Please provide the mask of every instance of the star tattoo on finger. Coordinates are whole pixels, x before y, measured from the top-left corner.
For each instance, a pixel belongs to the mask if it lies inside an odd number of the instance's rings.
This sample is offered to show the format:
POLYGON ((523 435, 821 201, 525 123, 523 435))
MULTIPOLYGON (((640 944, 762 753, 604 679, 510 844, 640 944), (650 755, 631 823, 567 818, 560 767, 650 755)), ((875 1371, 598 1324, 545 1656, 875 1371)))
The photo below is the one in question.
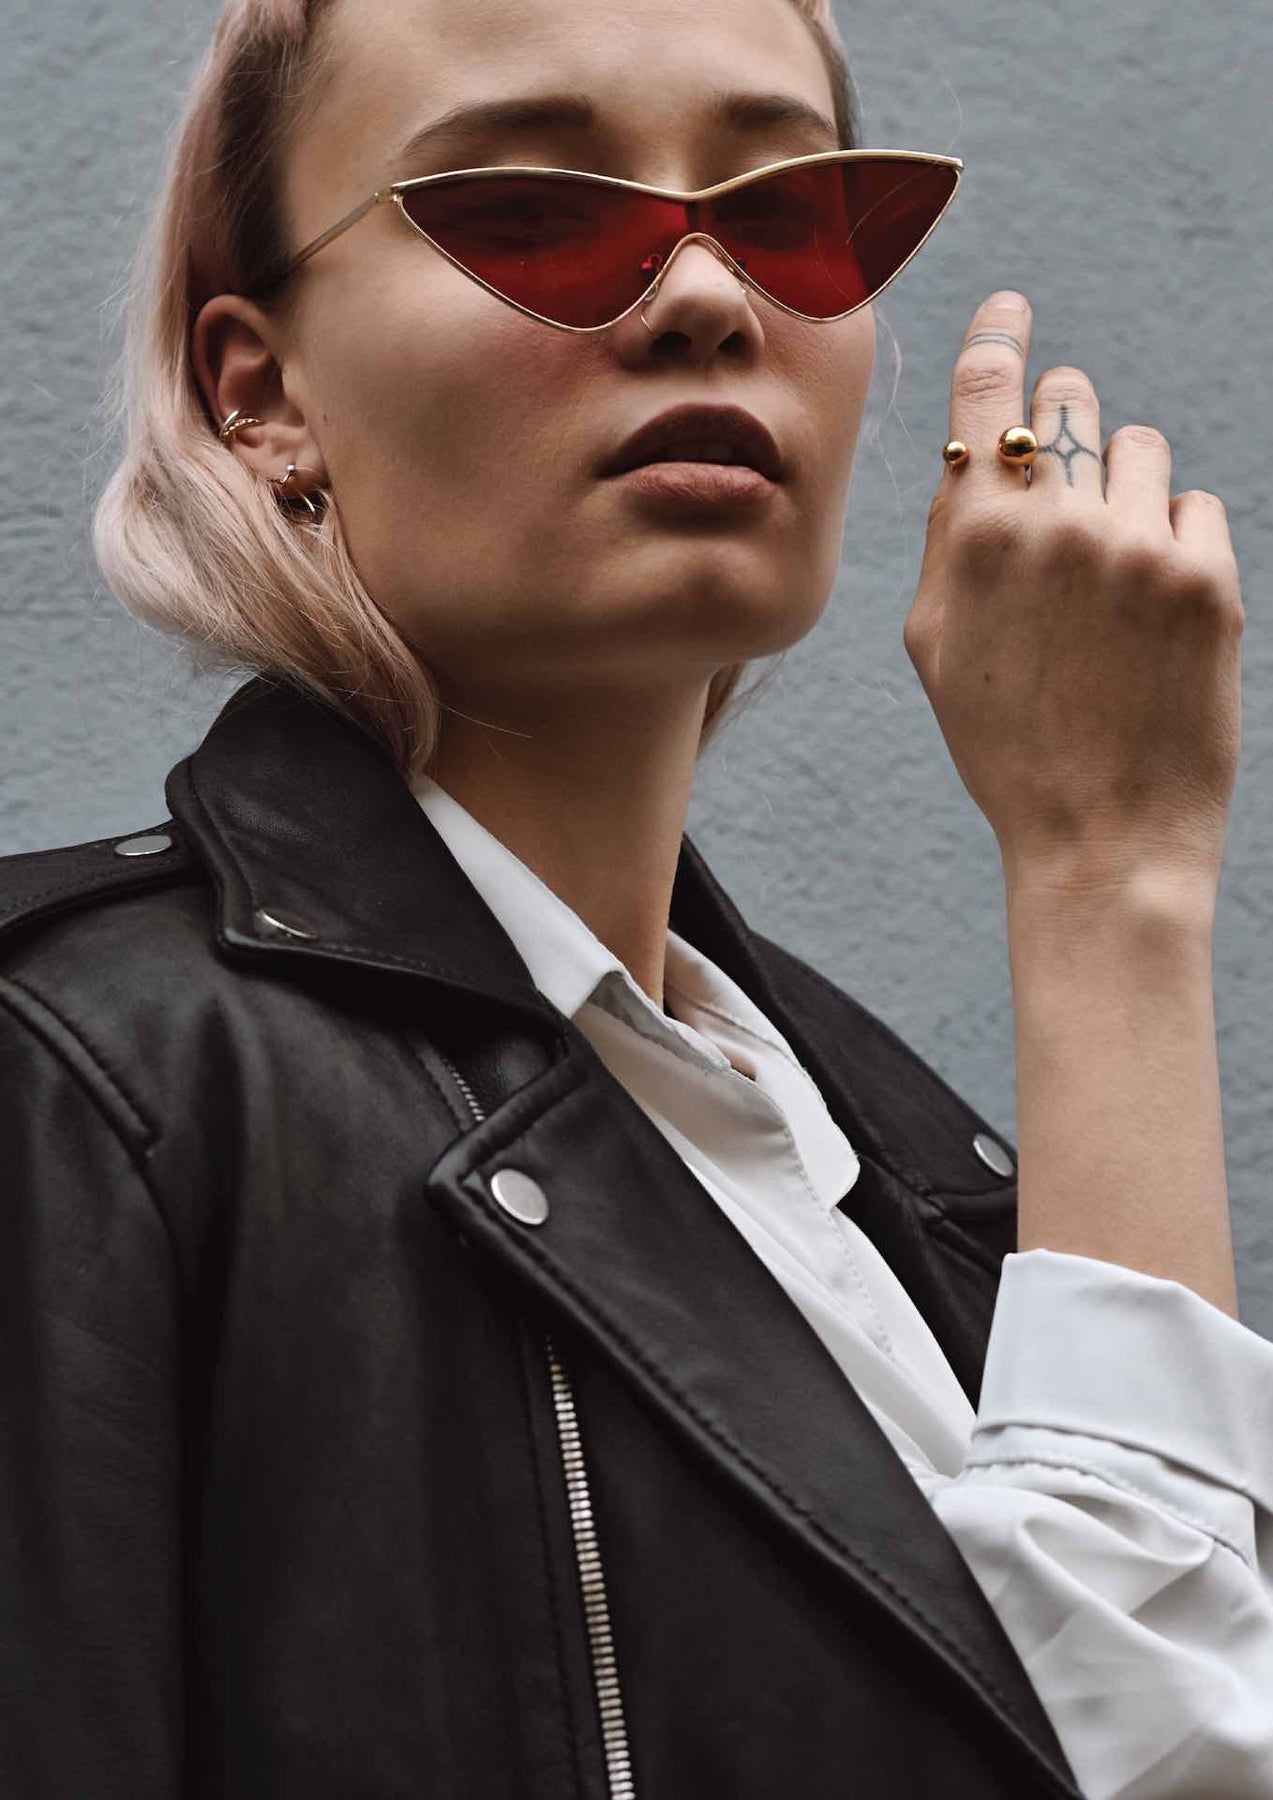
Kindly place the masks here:
POLYGON ((1079 454, 1091 455, 1100 464, 1101 459, 1098 453, 1080 441, 1069 424, 1067 403, 1060 406, 1060 421, 1056 435, 1052 441, 1039 447, 1040 454, 1046 453, 1056 456, 1064 466, 1067 485, 1074 487, 1073 461, 1079 454))

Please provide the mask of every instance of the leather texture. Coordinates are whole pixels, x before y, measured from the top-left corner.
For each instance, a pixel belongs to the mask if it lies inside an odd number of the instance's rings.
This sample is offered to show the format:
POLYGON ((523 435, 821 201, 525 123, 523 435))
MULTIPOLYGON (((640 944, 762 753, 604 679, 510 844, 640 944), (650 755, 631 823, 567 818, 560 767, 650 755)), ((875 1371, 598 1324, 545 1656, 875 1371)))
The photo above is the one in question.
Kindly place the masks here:
MULTIPOLYGON (((382 751, 350 721, 287 682, 257 676, 240 689, 166 783, 168 851, 128 860, 112 838, 0 860, 0 1793, 30 1800, 421 1800, 606 1800, 609 1789, 549 1374, 549 1340, 572 1379, 592 1496, 637 1796, 660 1800, 839 1795, 991 1800, 1079 1794, 1059 1742, 995 1613, 874 1419, 779 1286, 577 1030, 535 990, 522 960, 382 751), (511 1219, 490 1189, 501 1168, 531 1175, 550 1202, 540 1227, 511 1219), (281 934, 263 910, 313 935, 281 934)), ((985 1122, 885 1025, 800 959, 749 928, 685 837, 670 923, 736 980, 787 1038, 862 1160, 846 1205, 911 1293, 975 1406, 1003 1255, 1015 1248, 1016 1184, 989 1174, 972 1147, 985 1122)))

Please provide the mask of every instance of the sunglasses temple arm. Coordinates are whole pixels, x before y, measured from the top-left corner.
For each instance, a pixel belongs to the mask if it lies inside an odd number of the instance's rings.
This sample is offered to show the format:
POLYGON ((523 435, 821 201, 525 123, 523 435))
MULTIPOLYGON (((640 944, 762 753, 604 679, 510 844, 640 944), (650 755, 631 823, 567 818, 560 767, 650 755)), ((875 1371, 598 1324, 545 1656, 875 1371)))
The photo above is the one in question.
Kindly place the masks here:
POLYGON ((379 189, 306 247, 284 267, 279 276, 280 281, 289 276, 306 261, 333 240, 347 230, 376 205, 386 199, 397 199, 393 188, 379 189))

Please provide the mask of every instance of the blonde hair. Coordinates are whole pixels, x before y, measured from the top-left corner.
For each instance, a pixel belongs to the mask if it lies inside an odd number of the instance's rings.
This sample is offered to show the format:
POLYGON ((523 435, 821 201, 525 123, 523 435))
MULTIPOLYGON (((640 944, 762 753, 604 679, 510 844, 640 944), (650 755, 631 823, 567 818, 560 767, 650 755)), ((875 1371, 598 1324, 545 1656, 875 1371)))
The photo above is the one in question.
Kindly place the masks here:
MULTIPOLYGON (((364 587, 349 554, 332 494, 317 521, 289 507, 219 439, 195 376, 191 348, 192 324, 206 300, 225 292, 251 294, 286 255, 279 175, 282 146, 314 98, 324 55, 322 24, 334 0, 228 0, 176 126, 156 205, 145 224, 124 299, 126 341, 102 407, 111 429, 123 424, 126 450, 94 510, 93 547, 103 577, 122 604, 143 623, 181 641, 198 673, 259 672, 296 685, 354 720, 379 742, 408 780, 429 768, 436 748, 441 712, 432 676, 364 587)), ((830 76, 842 149, 856 144, 854 97, 830 0, 788 0, 808 22, 830 76)), ((710 686, 700 752, 726 716, 746 663, 720 670, 710 686)))

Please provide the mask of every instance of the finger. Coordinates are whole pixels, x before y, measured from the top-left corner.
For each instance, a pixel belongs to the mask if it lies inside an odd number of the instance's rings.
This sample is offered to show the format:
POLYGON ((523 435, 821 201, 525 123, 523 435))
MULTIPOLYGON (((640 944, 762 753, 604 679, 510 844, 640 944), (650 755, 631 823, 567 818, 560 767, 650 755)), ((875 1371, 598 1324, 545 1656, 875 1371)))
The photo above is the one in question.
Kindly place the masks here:
POLYGON ((967 444, 972 454, 968 466, 952 471, 960 487, 999 487, 1009 475, 1021 483, 1020 471, 1008 468, 997 455, 997 442, 1004 429, 1025 422, 1025 373, 1032 319, 1025 297, 1007 292, 991 296, 974 314, 953 370, 950 412, 950 436, 967 444))
POLYGON ((1219 555, 1232 559, 1234 554, 1226 507, 1218 496, 1206 490, 1189 490, 1171 498, 1168 507, 1170 523, 1178 542, 1195 544, 1202 555, 1212 557, 1219 555))
POLYGON ((1170 489, 1172 466, 1171 448, 1165 436, 1154 428, 1142 425, 1127 425, 1112 434, 1105 450, 1107 472, 1106 495, 1107 504, 1127 514, 1161 535, 1171 530, 1170 489))
POLYGON ((1032 402, 1031 426, 1039 440, 1040 450, 1031 468, 1031 490, 1039 489, 1065 497, 1098 498, 1103 494, 1104 465, 1101 454, 1101 425, 1100 404, 1094 385, 1082 369, 1061 365, 1044 372, 1036 381, 1032 402))

